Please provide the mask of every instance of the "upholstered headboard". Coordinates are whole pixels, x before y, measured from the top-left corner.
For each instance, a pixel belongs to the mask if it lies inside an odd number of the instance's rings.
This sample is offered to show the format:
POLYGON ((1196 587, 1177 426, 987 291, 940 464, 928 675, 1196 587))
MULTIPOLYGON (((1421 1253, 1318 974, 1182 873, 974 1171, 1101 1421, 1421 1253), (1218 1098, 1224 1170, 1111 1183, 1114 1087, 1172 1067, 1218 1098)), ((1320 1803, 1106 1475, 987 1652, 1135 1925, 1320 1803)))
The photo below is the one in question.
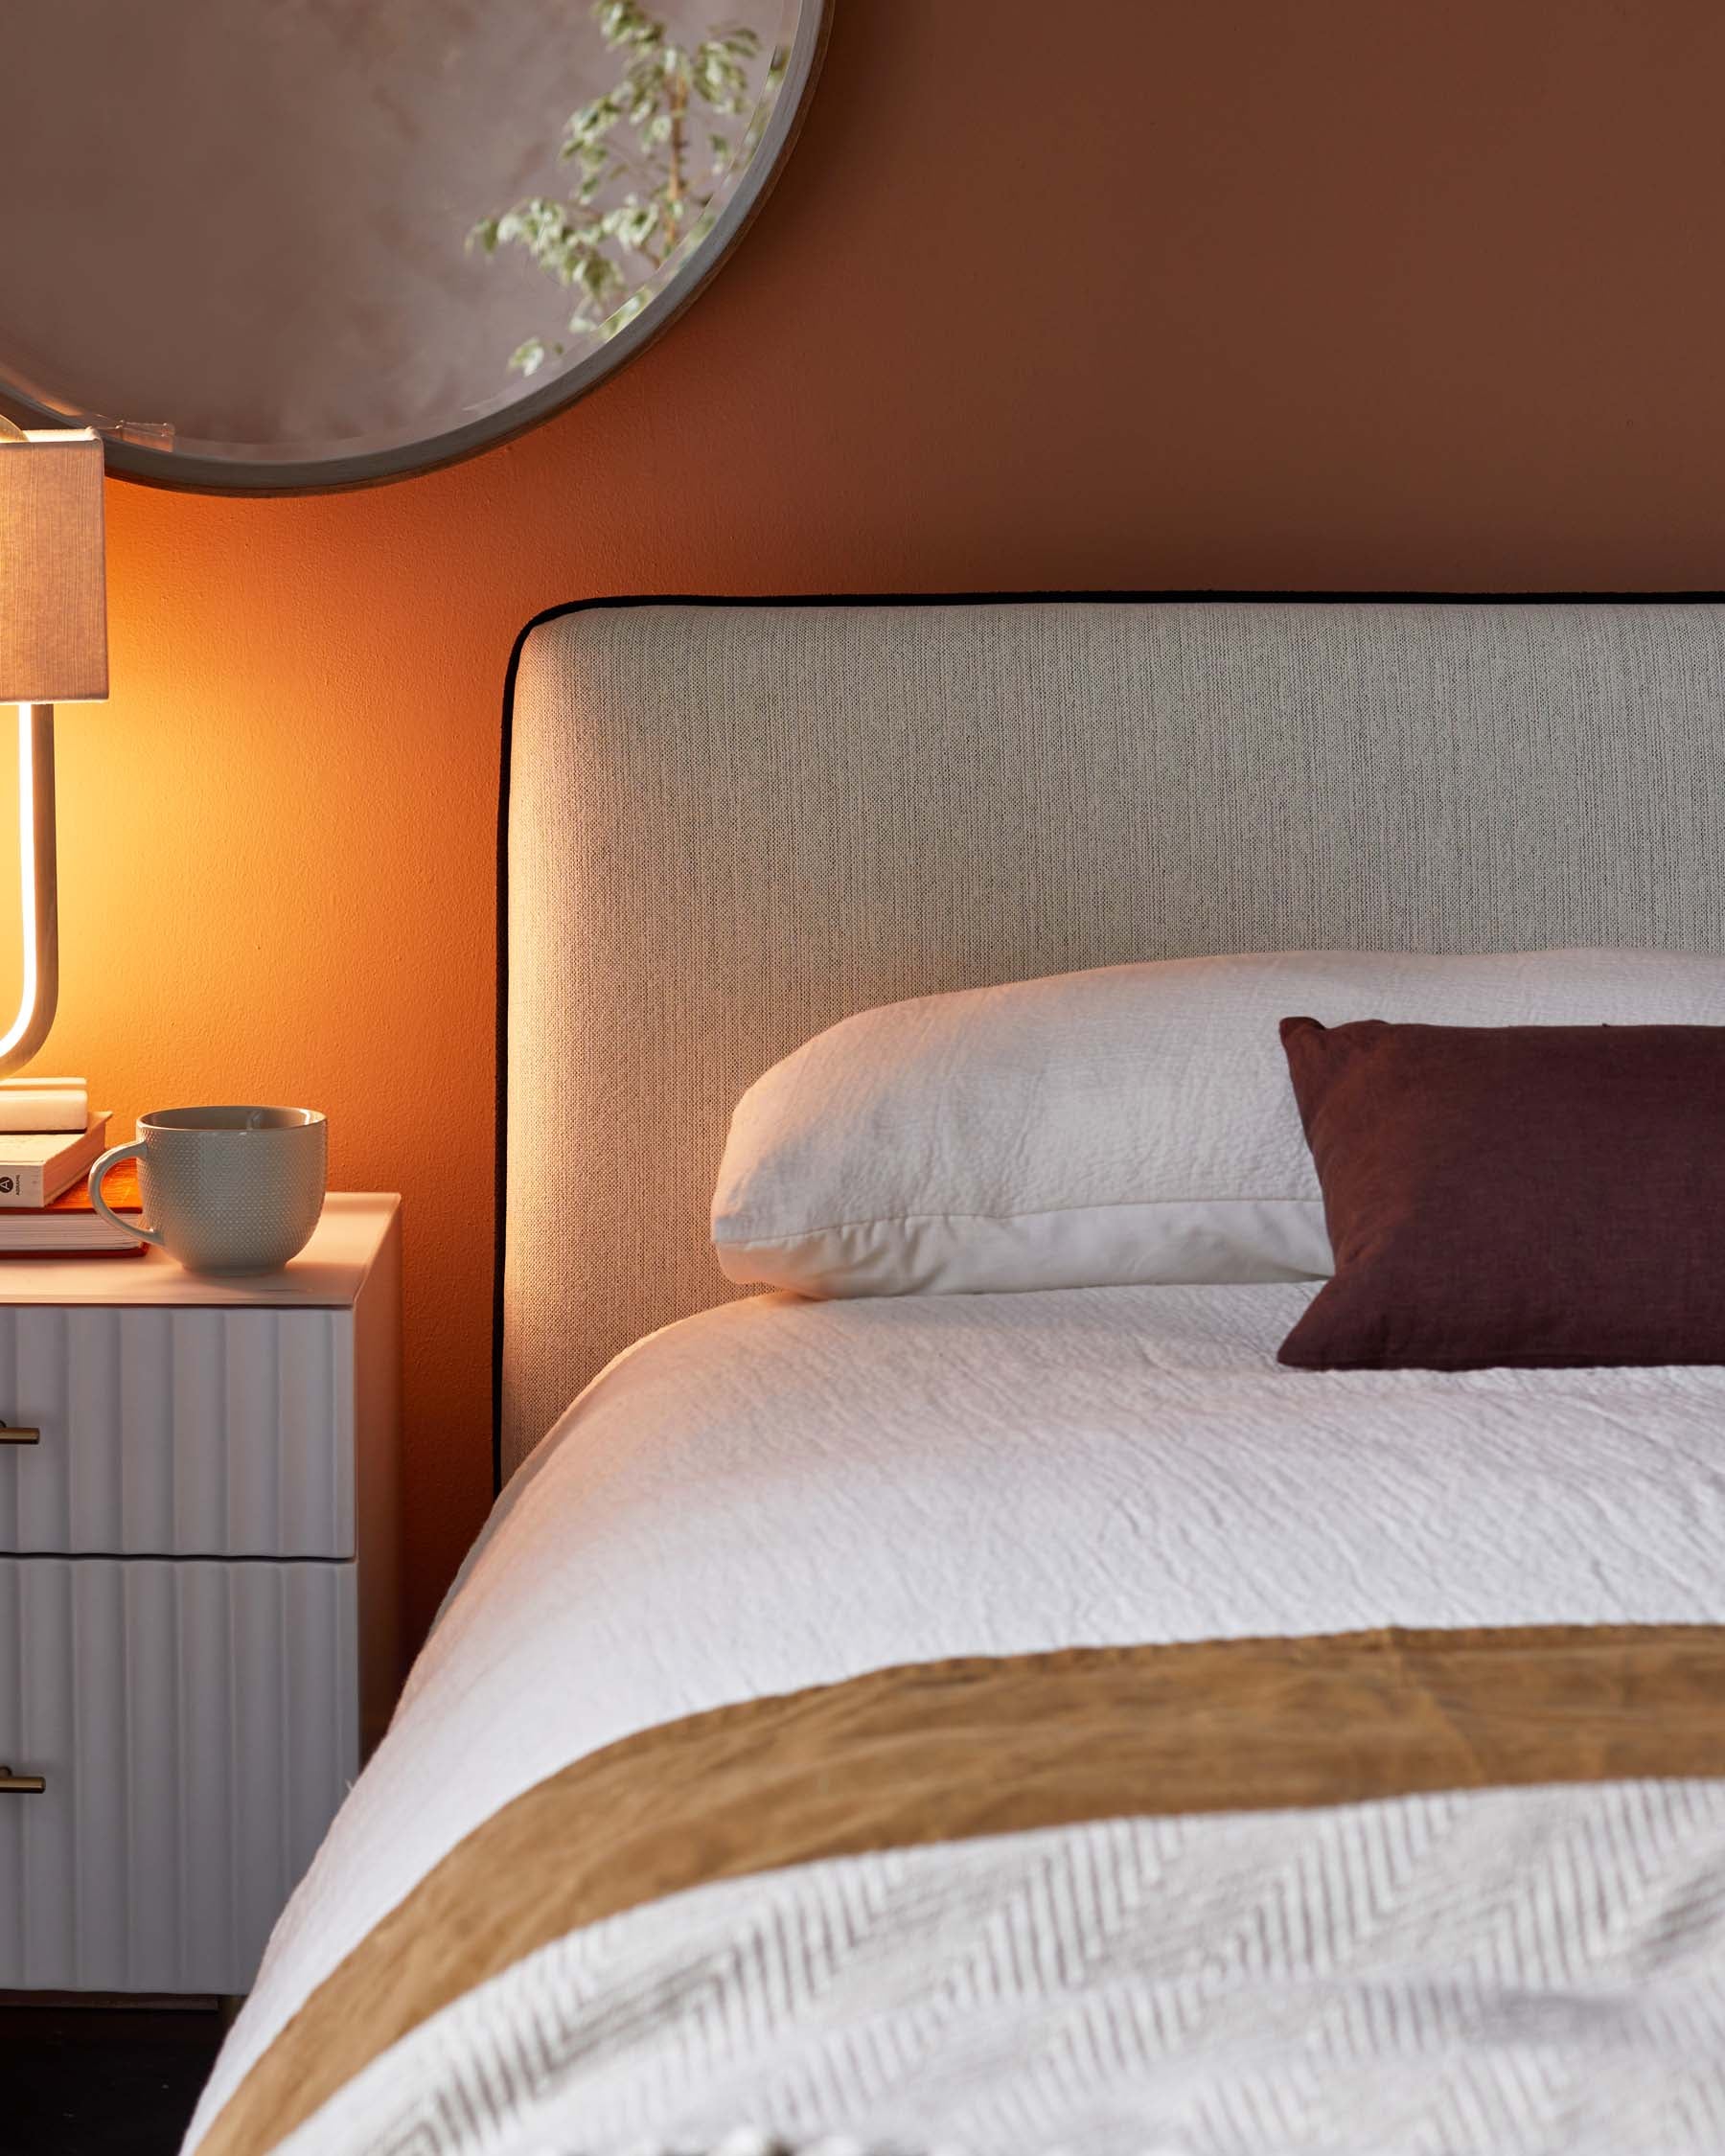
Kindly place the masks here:
POLYGON ((513 669, 504 761, 498 1371, 500 1465, 510 1472, 602 1364, 645 1331, 732 1294, 709 1255, 705 1213, 731 1104, 749 1080, 816 1029, 883 999, 1137 957, 1306 946, 1469 951, 1589 943, 1725 949, 1725 604, 1668 603, 1092 599, 610 603, 558 611, 524 632, 513 669))

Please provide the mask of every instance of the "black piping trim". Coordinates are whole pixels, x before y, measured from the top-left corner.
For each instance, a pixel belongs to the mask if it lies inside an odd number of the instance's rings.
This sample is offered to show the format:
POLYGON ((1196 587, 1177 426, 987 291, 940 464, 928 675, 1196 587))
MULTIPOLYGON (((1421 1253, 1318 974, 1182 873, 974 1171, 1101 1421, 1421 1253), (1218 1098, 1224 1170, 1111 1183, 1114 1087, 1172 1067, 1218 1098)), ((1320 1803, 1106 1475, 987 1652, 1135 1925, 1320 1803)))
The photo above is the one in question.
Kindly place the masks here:
POLYGON ((601 608, 619 609, 656 606, 737 608, 974 606, 1018 603, 1292 603, 1540 605, 1721 604, 1725 592, 1699 589, 1677 591, 1438 591, 1162 588, 1158 589, 1010 590, 979 592, 813 593, 790 595, 649 593, 597 597, 556 605, 531 617, 517 637, 508 661, 503 692, 496 839, 496 982, 492 1455, 494 1490, 501 1489, 501 1431, 507 1142, 508 837, 515 689, 522 649, 535 630, 568 615, 601 608))

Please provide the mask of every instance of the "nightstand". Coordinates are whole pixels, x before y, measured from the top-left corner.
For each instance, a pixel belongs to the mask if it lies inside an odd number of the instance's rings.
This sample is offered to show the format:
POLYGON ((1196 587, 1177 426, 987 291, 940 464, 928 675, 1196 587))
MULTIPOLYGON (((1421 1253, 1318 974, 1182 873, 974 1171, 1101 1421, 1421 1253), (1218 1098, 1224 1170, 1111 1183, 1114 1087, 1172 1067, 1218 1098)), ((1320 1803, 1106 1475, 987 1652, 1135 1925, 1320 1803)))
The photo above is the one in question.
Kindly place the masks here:
POLYGON ((248 1990, 269 1931, 388 1715, 398 1681, 397 1481, 400 1361, 400 1207, 396 1197, 334 1194, 302 1255, 279 1273, 227 1282, 194 1278, 164 1256, 0 1260, 0 1989, 233 1994, 248 1990))

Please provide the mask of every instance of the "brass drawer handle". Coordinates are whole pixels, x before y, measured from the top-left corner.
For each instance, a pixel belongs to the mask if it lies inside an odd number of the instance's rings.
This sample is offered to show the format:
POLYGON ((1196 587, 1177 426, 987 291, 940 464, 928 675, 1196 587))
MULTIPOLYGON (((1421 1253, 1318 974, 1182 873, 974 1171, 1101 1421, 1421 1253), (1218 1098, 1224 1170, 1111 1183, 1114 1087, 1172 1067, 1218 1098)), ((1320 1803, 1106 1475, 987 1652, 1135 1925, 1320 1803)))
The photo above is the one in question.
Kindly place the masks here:
POLYGON ((44 1778, 25 1775, 14 1775, 9 1767, 0 1764, 0 1794, 43 1794, 46 1786, 44 1778))
POLYGON ((29 1426, 12 1426, 0 1422, 0 1444, 33 1445, 40 1442, 41 1433, 39 1428, 29 1426))

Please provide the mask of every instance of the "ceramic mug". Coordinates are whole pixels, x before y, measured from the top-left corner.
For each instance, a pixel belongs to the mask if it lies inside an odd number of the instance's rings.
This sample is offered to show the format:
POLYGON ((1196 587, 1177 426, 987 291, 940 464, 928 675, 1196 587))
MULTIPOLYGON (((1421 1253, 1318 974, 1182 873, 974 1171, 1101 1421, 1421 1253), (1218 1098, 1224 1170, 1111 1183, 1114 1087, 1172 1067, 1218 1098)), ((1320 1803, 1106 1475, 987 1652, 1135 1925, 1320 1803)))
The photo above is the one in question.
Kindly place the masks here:
POLYGON ((282 1267, 305 1246, 318 1221, 325 1194, 327 1124, 322 1113, 298 1108, 226 1105, 157 1111, 138 1118, 136 1141, 109 1148, 95 1161, 87 1181, 92 1205, 105 1220, 158 1246, 191 1272, 218 1273, 262 1273, 282 1267), (150 1226, 114 1214, 102 1198, 102 1181, 114 1165, 136 1158, 144 1213, 150 1226))

